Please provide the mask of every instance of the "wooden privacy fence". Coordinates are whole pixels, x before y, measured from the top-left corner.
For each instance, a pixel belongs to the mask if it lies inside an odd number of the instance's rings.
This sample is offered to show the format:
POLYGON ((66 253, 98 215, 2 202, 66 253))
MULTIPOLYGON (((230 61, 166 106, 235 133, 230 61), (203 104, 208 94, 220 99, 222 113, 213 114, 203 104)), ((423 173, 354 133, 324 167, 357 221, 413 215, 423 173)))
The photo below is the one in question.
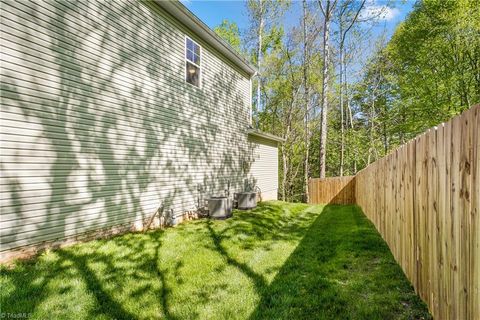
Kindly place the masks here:
POLYGON ((321 178, 315 178, 309 179, 309 204, 320 204, 324 203, 335 204, 355 204, 355 176, 346 176, 344 177, 336 177, 320 179, 321 178))
POLYGON ((480 223, 479 219, 480 181, 479 145, 480 141, 480 104, 447 122, 431 129, 356 174, 356 200, 367 216, 374 224, 389 246, 394 256, 421 297, 427 304, 435 319, 480 319, 480 223))

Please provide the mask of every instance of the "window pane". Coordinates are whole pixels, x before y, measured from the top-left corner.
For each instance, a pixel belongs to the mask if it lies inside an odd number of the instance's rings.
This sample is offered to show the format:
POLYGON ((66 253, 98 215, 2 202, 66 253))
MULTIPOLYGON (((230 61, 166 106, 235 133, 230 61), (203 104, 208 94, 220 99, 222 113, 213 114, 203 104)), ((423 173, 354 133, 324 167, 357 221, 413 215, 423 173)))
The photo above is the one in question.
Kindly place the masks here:
POLYGON ((187 54, 186 52, 187 56, 187 60, 194 62, 194 56, 193 52, 187 49, 187 54))
POLYGON ((196 54, 195 54, 193 58, 194 58, 193 61, 195 64, 200 65, 200 56, 196 54))
POLYGON ((190 62, 186 62, 186 81, 189 83, 198 87, 200 86, 200 69, 191 63, 190 62))
POLYGON ((200 55, 200 49, 199 45, 195 44, 194 45, 194 50, 195 54, 200 55))
POLYGON ((187 48, 193 51, 194 49, 194 44, 191 39, 187 38, 187 48))

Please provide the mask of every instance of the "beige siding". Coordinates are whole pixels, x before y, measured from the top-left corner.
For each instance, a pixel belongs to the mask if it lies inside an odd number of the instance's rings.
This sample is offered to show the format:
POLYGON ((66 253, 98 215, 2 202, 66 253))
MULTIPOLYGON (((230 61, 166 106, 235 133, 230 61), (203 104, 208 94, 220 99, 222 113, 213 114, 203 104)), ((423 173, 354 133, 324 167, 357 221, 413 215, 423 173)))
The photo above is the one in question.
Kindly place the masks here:
POLYGON ((233 192, 242 189, 245 177, 243 163, 251 161, 251 146, 248 142, 246 130, 249 121, 250 83, 247 76, 153 3, 125 1, 2 1, 1 20, 1 190, 1 253, 53 240, 61 240, 89 231, 121 224, 134 224, 139 228, 160 207, 177 217, 185 211, 195 210, 199 198, 223 192, 230 180, 233 192), (194 87, 184 81, 184 43, 186 34, 202 45, 202 89, 194 87))
POLYGON ((253 162, 251 163, 250 172, 254 184, 260 189, 262 200, 276 200, 278 193, 278 153, 277 142, 267 139, 254 136, 250 136, 248 140, 252 143, 253 151, 253 162))

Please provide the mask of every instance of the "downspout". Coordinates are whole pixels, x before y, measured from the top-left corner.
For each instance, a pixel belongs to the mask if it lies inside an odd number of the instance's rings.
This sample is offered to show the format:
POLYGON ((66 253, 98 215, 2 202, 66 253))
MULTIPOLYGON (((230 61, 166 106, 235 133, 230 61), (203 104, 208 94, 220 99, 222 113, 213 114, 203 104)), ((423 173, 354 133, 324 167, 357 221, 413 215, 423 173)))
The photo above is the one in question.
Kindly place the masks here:
POLYGON ((254 126, 253 123, 253 97, 252 93, 253 87, 252 79, 258 75, 258 73, 256 70, 255 73, 250 77, 249 81, 250 85, 249 98, 249 126, 252 128, 257 128, 257 126, 254 126))

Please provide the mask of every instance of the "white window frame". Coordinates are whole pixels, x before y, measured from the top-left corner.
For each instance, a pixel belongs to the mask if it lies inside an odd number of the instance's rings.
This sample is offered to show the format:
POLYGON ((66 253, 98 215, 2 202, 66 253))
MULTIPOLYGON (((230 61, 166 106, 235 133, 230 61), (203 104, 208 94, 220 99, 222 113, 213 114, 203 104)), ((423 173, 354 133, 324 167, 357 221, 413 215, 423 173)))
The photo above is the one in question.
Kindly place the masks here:
POLYGON ((201 64, 202 64, 203 56, 202 54, 203 50, 202 46, 197 42, 195 41, 190 37, 186 35, 185 34, 184 49, 184 58, 185 62, 184 67, 184 78, 186 83, 198 89, 202 88, 202 82, 203 74, 201 64), (199 78, 199 86, 197 86, 187 81, 187 75, 186 70, 187 62, 192 64, 198 68, 200 73, 199 78), (189 40, 199 47, 199 50, 200 64, 197 64, 187 59, 187 40, 189 40))

